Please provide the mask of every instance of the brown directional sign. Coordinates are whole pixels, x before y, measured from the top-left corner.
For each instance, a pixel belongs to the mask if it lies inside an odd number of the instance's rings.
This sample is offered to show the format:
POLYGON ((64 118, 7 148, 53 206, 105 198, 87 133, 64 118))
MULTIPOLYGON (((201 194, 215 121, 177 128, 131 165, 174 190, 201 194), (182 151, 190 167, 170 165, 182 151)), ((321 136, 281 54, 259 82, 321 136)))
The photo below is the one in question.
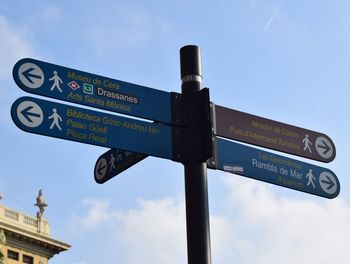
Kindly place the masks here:
POLYGON ((286 124, 261 117, 242 112, 216 105, 215 104, 216 134, 219 136, 280 151, 287 153, 296 155, 307 158, 324 162, 331 162, 335 157, 336 151, 334 143, 327 135, 310 130, 286 124))

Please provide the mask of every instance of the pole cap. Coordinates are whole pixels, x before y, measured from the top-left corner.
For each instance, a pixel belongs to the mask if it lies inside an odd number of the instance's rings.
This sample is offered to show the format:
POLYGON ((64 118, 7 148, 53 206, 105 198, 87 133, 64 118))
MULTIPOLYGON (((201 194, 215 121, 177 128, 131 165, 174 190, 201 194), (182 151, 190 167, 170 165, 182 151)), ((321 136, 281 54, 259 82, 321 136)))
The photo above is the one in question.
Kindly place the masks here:
POLYGON ((199 46, 192 45, 188 45, 183 47, 180 49, 180 58, 181 74, 181 78, 188 75, 197 75, 202 76, 201 61, 201 51, 199 46))

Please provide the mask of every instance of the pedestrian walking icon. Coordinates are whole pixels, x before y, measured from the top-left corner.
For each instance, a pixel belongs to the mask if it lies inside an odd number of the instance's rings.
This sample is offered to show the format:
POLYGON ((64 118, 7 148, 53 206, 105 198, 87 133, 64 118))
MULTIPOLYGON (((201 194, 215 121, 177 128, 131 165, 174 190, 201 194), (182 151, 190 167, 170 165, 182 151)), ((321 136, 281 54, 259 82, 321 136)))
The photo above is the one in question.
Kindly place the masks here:
POLYGON ((314 182, 316 179, 316 178, 312 173, 312 169, 309 169, 309 172, 306 174, 306 178, 308 178, 307 186, 311 185, 310 184, 312 185, 314 189, 316 188, 314 182))
POLYGON ((63 82, 62 80, 58 75, 57 71, 54 71, 53 74, 54 74, 49 80, 49 81, 53 81, 53 83, 50 89, 50 91, 53 91, 56 87, 62 94, 62 89, 60 88, 60 84, 64 83, 63 82))
POLYGON ((50 126, 50 130, 51 130, 56 126, 59 130, 63 130, 62 129, 60 126, 60 122, 62 122, 63 121, 61 117, 57 112, 57 110, 58 109, 54 108, 52 109, 53 113, 52 115, 47 118, 49 119, 53 119, 53 120, 50 126))
POLYGON ((310 147, 311 144, 312 146, 312 144, 309 138, 308 134, 306 134, 304 139, 301 141, 304 143, 304 147, 303 150, 306 151, 306 148, 311 154, 312 152, 312 151, 310 147))
POLYGON ((110 162, 109 160, 110 167, 109 172, 113 171, 112 170, 112 169, 116 169, 115 164, 116 159, 113 154, 114 153, 111 153, 110 162))

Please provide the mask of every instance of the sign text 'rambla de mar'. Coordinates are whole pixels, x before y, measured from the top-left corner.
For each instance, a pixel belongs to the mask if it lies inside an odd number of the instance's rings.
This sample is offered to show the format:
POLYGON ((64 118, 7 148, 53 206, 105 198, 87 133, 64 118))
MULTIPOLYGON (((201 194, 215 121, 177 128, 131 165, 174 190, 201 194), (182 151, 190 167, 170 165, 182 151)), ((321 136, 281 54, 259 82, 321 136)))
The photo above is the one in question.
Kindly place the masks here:
POLYGON ((207 179, 207 168, 216 169, 330 199, 337 197, 340 191, 340 183, 336 175, 329 169, 272 153, 246 145, 250 144, 326 163, 333 161, 336 154, 335 143, 326 135, 321 133, 231 109, 209 102, 209 88, 202 88, 202 74, 200 48, 189 44, 180 50, 181 78, 181 93, 164 91, 28 58, 18 60, 13 69, 13 77, 16 83, 22 90, 34 94, 64 101, 70 104, 64 104, 27 96, 16 99, 11 108, 11 115, 16 126, 27 132, 88 144, 111 148, 97 159, 94 170, 95 182, 104 183, 149 156, 154 156, 180 162, 184 165, 187 227, 188 264, 202 263, 211 264, 207 179), (74 104, 86 106, 80 108, 74 104), (92 110, 85 107, 91 107, 97 110, 92 110), (242 144, 231 140, 247 143, 242 144))

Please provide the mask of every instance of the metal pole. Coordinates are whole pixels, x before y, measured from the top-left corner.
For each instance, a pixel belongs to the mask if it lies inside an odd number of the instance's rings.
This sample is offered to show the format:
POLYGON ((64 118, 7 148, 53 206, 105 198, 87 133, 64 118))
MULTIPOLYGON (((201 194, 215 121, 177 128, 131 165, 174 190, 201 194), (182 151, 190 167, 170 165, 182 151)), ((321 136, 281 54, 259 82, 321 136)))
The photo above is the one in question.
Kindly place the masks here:
MULTIPOLYGON (((187 231, 187 242, 188 264, 211 264, 210 236, 209 219, 208 197, 207 178, 207 166, 205 161, 190 161, 188 162, 184 162, 185 180, 186 211, 187 231)), ((201 90, 202 86, 201 57, 200 50, 198 46, 189 45, 181 48, 180 53, 182 89, 182 98, 193 98, 195 93, 201 90)))

